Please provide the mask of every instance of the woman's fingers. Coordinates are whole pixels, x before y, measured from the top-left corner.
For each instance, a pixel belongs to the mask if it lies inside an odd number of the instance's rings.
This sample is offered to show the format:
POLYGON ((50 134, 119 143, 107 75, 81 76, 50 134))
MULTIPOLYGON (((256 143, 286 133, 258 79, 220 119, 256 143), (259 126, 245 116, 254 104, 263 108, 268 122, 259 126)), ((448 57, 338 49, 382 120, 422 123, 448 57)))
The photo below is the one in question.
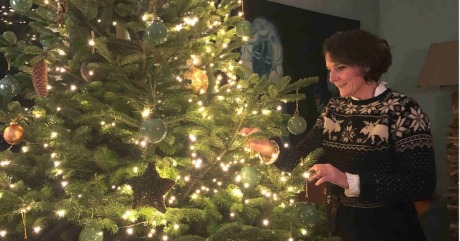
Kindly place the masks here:
POLYGON ((323 176, 322 178, 318 179, 319 180, 315 182, 315 186, 318 186, 327 181, 326 180, 323 176))
POLYGON ((327 181, 333 183, 335 172, 334 173, 335 168, 330 164, 316 164, 308 170, 315 173, 309 177, 309 181, 316 180, 317 180, 315 184, 317 186, 318 186, 327 181))
POLYGON ((310 175, 309 181, 316 180, 317 180, 315 184, 317 186, 318 186, 325 182, 329 182, 336 185, 340 186, 344 188, 348 188, 348 184, 346 176, 346 174, 330 164, 315 164, 308 170, 311 171, 315 171, 314 175, 310 175))
POLYGON ((269 156, 274 153, 273 146, 268 139, 262 139, 261 140, 257 139, 249 139, 247 143, 250 148, 255 151, 262 154, 263 155, 269 156))
POLYGON ((239 133, 240 134, 244 136, 250 135, 254 133, 260 132, 262 130, 259 128, 248 128, 244 127, 246 128, 242 128, 239 133))

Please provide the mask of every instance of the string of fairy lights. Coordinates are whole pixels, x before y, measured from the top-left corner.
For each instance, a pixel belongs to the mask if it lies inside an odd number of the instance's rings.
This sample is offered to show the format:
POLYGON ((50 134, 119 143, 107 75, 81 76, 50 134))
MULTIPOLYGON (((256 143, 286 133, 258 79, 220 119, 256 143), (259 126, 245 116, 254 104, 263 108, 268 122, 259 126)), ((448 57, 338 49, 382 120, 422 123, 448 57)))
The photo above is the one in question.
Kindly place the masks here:
POLYGON ((10 26, 15 24, 22 25, 26 25, 28 22, 26 18, 21 18, 20 15, 18 15, 14 14, 15 10, 10 7, 9 2, 10 1, 5 1, 0 7, 0 20, 2 23, 2 25, 8 25, 10 26))
MULTIPOLYGON (((231 88, 224 89, 228 93, 241 90, 235 70, 236 65, 241 63, 228 62, 222 70, 224 74, 217 75, 213 91, 216 95, 221 91, 220 84, 225 79, 231 88)), ((210 192, 215 193, 219 192, 222 187, 226 187, 224 181, 214 177, 210 186, 201 186, 195 189, 190 196, 191 199, 198 199, 210 192)), ((198 170, 203 168, 205 163, 193 144, 200 140, 197 135, 189 133, 189 153, 193 166, 198 170)), ((124 226, 126 234, 132 235, 136 233, 135 229, 136 225, 146 224, 146 221, 139 221, 136 210, 129 209, 120 217, 131 224, 124 226)), ((60 185, 64 188, 71 182, 64 177, 65 171, 61 167, 62 162, 59 153, 53 152, 49 155, 54 167, 52 172, 55 177, 61 177, 60 185)), ((232 196, 249 205, 250 199, 244 199, 244 189, 253 188, 249 183, 243 183, 239 174, 235 173, 233 181, 238 184, 232 191, 232 196)), ((245 163, 249 160, 236 156, 233 161, 223 163, 220 154, 216 161, 225 176, 234 167, 245 163)), ((183 18, 183 22, 167 30, 169 31, 180 31, 191 28, 201 20, 197 17, 189 16, 183 18)), ((12 17, 15 11, 8 6, 0 6, 0 21, 7 25, 13 25, 12 17)), ((206 70, 215 67, 215 62, 207 65, 201 65, 201 58, 199 54, 190 56, 190 66, 206 70)), ((259 191, 261 196, 276 202, 280 200, 279 194, 266 187, 261 187, 259 191)), ((197 110, 203 118, 213 118, 202 101, 189 99, 190 104, 196 101, 197 110)), ((132 194, 132 187, 127 184, 120 186, 112 186, 112 189, 123 193, 132 194)), ((141 115, 145 121, 150 117, 153 111, 151 104, 147 104, 141 115)), ((93 52, 97 48, 94 33, 89 33, 88 45, 93 52)), ((39 108, 31 108, 32 116, 37 119, 47 115, 39 108)), ((190 183, 193 178, 189 175, 179 175, 174 179, 178 182, 190 183)), ((101 128, 116 128, 116 122, 101 120, 101 128)), ((68 68, 64 66, 54 66, 54 75, 65 74, 68 68)), ((179 205, 177 196, 171 195, 166 198, 169 206, 179 205)), ((18 211, 24 216, 35 206, 33 202, 18 211)), ((281 172, 280 183, 286 183, 291 177, 289 172, 281 172)), ((146 140, 132 140, 142 148, 146 148, 150 143, 146 140)), ((216 53, 212 47, 206 46, 203 53, 215 57, 216 53)), ((63 209, 59 209, 54 212, 58 218, 65 218, 67 211, 63 209)), ((147 238, 155 237, 159 232, 153 227, 144 237, 147 238)), ((216 20, 208 24, 209 29, 217 28, 223 24, 216 20)), ((264 109, 261 113, 255 112, 248 113, 254 115, 270 115, 272 110, 264 109)), ((69 84, 70 93, 74 93, 79 90, 77 84, 69 84)), ((286 187, 286 192, 297 193, 303 190, 292 187, 286 187)), ((0 164, 0 168, 6 168, 11 165, 11 161, 3 160, 0 164)), ((34 234, 40 234, 44 227, 36 226, 32 227, 34 234)), ((50 131, 50 140, 56 139, 60 133, 54 131, 50 131)), ((261 226, 269 227, 271 221, 267 218, 262 220, 261 226)), ((245 105, 237 109, 236 114, 245 115, 245 105)), ((168 226, 166 218, 159 223, 152 223, 152 227, 159 225, 168 226)), ((182 74, 174 77, 180 84, 186 79, 182 74)), ((294 204, 296 200, 292 199, 287 203, 280 203, 281 207, 294 204)), ((59 55, 65 57, 67 53, 61 49, 47 51, 57 51, 59 55)), ((139 175, 139 167, 132 167, 132 175, 139 175)), ((142 19, 147 22, 152 20, 152 15, 146 14, 142 19)), ((0 237, 7 237, 8 231, 0 229, 0 237)), ((161 234, 160 240, 166 241, 171 238, 167 235, 161 234)), ((221 101, 230 101, 222 95, 215 98, 221 101)), ((180 224, 171 224, 174 230, 180 229, 180 224)), ((29 151, 29 147, 26 145, 21 148, 24 153, 29 151)), ((229 212, 230 218, 235 218, 238 214, 234 212, 229 212)), ((89 69, 87 74, 91 76, 95 74, 94 70, 89 69)), ((227 30, 217 31, 217 34, 225 35, 227 30)), ((224 42, 220 48, 228 48, 228 42, 224 42)), ((275 111, 282 111, 282 105, 277 105, 275 111)), ((244 103, 239 99, 229 100, 236 103, 244 103)), ((249 36, 241 36, 244 42, 249 40, 249 36)), ((62 107, 56 107, 56 113, 62 112, 62 107)), ((27 20, 15 22, 21 24, 27 24, 27 20)), ((53 86, 49 83, 48 90, 53 91, 53 86)), ((307 229, 302 229, 300 233, 307 234, 307 229)), ((202 94, 206 91, 199 89, 197 94, 202 94)), ((45 142, 44 149, 48 148, 50 144, 45 142)), ((10 188, 14 190, 15 184, 11 183, 10 188)), ((247 153, 252 154, 250 149, 246 148, 247 153)), ((242 11, 237 14, 243 18, 242 11)), ((0 191, 0 199, 4 195, 0 191)), ((118 25, 115 20, 113 26, 118 25)), ((293 237, 288 240, 293 241, 293 237)))

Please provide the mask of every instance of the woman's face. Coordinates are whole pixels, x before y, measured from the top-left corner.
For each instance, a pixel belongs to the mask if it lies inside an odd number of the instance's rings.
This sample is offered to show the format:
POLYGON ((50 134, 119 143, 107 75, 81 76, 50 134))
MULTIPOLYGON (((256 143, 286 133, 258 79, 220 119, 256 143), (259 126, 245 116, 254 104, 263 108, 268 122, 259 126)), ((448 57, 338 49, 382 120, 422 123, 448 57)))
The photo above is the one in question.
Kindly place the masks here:
POLYGON ((377 83, 373 81, 368 84, 364 78, 364 74, 367 70, 362 66, 353 66, 336 62, 330 57, 329 53, 326 53, 325 61, 326 63, 326 67, 329 72, 329 81, 335 85, 340 91, 340 96, 345 97, 354 97, 363 100, 368 99, 374 97, 374 93, 377 83))

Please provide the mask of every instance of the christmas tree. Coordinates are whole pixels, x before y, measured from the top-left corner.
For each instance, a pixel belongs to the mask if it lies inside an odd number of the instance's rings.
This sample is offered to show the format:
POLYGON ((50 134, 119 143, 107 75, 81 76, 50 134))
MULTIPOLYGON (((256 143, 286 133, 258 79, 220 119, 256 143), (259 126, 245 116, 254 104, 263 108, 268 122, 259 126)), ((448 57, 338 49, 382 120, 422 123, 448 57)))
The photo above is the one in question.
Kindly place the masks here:
POLYGON ((314 205, 298 197, 305 188, 305 172, 321 153, 320 149, 311 153, 292 171, 282 171, 274 165, 264 165, 258 157, 244 146, 249 137, 238 134, 242 127, 259 127, 264 130, 250 138, 266 138, 287 134, 286 121, 292 116, 282 111, 283 104, 305 97, 295 91, 318 81, 315 77, 292 81, 288 76, 274 81, 251 73, 240 64, 238 50, 251 36, 251 25, 241 13, 243 3, 232 0, 211 1, 197 0, 55 0, 10 0, 14 14, 25 16, 29 19, 30 32, 25 37, 8 30, 0 38, 0 46, 8 65, 5 77, 0 80, 1 114, 4 147, 0 153, 0 239, 5 240, 74 240, 87 241, 120 240, 326 240, 328 235, 324 214, 314 205))

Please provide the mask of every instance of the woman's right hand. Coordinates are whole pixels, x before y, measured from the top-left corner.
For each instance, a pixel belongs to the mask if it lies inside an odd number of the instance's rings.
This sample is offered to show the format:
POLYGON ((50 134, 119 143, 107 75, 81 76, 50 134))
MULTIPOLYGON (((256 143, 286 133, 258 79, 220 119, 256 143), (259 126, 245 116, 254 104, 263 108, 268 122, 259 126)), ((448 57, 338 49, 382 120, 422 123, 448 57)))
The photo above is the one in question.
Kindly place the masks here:
POLYGON ((266 139, 250 139, 247 141, 247 145, 253 150, 259 153, 263 156, 269 158, 273 157, 272 156, 275 152, 275 148, 273 144, 270 140, 266 139))
MULTIPOLYGON (((263 156, 266 157, 270 158, 275 151, 276 150, 273 144, 270 140, 266 139, 255 139, 249 138, 247 141, 247 145, 253 150, 259 153, 263 156)), ((247 136, 261 131, 261 129, 257 128, 243 128, 239 133, 244 136, 247 136)))

